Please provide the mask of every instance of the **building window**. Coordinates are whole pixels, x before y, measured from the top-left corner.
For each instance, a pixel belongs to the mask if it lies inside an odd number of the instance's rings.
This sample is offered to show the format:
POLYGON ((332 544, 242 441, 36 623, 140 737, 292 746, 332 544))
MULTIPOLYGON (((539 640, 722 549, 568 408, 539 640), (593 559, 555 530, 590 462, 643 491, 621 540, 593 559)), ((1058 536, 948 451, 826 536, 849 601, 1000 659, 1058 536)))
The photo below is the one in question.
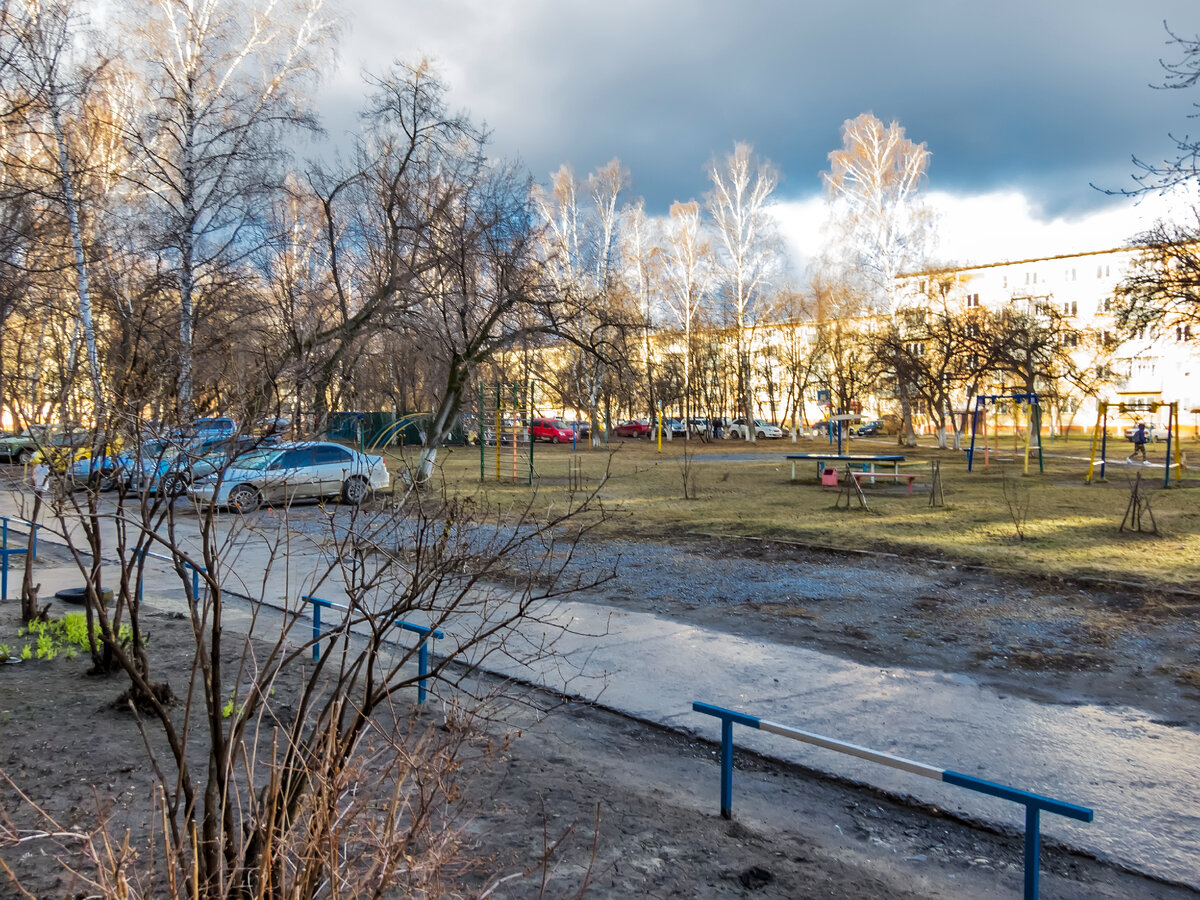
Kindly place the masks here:
POLYGON ((966 304, 968 308, 975 308, 979 307, 979 294, 977 293, 967 295, 966 300, 966 304))

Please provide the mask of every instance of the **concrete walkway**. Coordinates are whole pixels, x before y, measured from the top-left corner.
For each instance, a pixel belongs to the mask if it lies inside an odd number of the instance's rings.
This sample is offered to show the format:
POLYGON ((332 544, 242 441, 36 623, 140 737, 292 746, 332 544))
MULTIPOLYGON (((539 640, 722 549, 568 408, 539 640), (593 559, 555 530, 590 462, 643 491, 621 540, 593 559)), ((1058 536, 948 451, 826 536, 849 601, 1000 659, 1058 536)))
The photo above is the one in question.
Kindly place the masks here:
MULTIPOLYGON (((1044 815, 1043 835, 1138 871, 1200 889, 1200 733, 1155 722, 1147 713, 1134 708, 1051 705, 1000 694, 965 677, 930 671, 864 666, 822 653, 683 624, 663 617, 576 600, 568 604, 542 607, 520 636, 530 649, 551 641, 555 655, 491 652, 485 668, 715 740, 721 735, 717 720, 690 712, 692 702, 698 700, 1096 809, 1095 822, 1086 825, 1044 815)), ((736 727, 735 745, 857 780, 970 816, 1023 829, 1023 807, 750 729, 736 727)), ((232 591, 296 610, 299 595, 313 590, 317 575, 335 563, 331 548, 312 538, 292 541, 283 566, 277 558, 269 579, 262 579, 279 533, 261 512, 259 534, 229 528, 233 565, 223 582, 232 591)), ((147 602, 177 608, 184 594, 167 560, 151 559, 146 580, 147 602)), ((487 608, 441 626, 448 636, 436 648, 444 654, 477 628, 481 616, 504 615, 507 601, 499 594, 487 608)), ((44 597, 59 587, 80 583, 78 574, 66 567, 38 568, 44 597)), ((320 597, 344 603, 345 589, 336 571, 317 588, 320 597)), ((714 764, 711 781, 693 787, 719 805, 719 772, 714 764)), ((732 809, 739 810, 736 773, 732 809)), ((19 591, 19 574, 9 585, 19 591)))

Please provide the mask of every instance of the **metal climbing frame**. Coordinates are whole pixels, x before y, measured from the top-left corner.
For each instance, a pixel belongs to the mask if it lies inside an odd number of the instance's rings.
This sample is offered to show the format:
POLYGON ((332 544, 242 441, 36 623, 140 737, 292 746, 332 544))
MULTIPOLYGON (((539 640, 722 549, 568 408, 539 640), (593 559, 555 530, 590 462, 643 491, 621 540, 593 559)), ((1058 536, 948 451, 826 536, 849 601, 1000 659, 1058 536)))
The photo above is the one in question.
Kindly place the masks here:
POLYGON ((479 404, 480 481, 490 480, 533 483, 533 445, 530 428, 533 407, 531 385, 513 384, 498 383, 481 385, 479 404))

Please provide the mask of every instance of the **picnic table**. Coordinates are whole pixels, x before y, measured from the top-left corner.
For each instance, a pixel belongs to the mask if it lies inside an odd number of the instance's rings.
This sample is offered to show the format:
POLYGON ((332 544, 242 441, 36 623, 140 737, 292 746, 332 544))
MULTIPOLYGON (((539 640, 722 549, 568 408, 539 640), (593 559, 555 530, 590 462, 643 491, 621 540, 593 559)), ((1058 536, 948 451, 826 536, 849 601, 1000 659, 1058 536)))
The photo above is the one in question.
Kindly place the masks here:
POLYGON ((818 477, 828 463, 837 462, 844 463, 848 469, 857 465, 863 473, 876 473, 880 466, 890 467, 892 474, 899 474, 899 464, 907 458, 901 454, 868 455, 864 454, 804 453, 802 454, 790 454, 786 458, 791 461, 791 480, 796 481, 796 467, 798 461, 813 461, 817 463, 818 477))

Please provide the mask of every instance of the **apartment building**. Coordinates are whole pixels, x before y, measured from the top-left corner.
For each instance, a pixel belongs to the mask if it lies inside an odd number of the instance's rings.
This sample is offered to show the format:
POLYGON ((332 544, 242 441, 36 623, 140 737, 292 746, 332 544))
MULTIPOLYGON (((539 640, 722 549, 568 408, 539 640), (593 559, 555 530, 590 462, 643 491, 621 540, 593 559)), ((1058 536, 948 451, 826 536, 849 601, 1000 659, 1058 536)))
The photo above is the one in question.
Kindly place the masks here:
MULTIPOLYGON (((1108 250, 911 273, 900 277, 899 306, 919 307, 941 293, 949 308, 1013 309, 1052 312, 1060 319, 1063 340, 1075 342, 1078 365, 1094 364, 1096 338, 1106 347, 1103 362, 1114 375, 1100 391, 1100 398, 1111 402, 1166 403, 1178 400, 1182 422, 1195 427, 1200 418, 1200 332, 1186 324, 1146 328, 1130 337, 1118 331, 1110 309, 1116 288, 1129 273, 1140 251, 1123 248, 1108 250), (1079 340, 1086 333, 1093 341, 1079 340)), ((1095 424, 1097 405, 1095 397, 1080 396, 1069 418, 1071 430, 1088 430, 1095 424)), ((1166 424, 1166 410, 1142 416, 1166 424)))

